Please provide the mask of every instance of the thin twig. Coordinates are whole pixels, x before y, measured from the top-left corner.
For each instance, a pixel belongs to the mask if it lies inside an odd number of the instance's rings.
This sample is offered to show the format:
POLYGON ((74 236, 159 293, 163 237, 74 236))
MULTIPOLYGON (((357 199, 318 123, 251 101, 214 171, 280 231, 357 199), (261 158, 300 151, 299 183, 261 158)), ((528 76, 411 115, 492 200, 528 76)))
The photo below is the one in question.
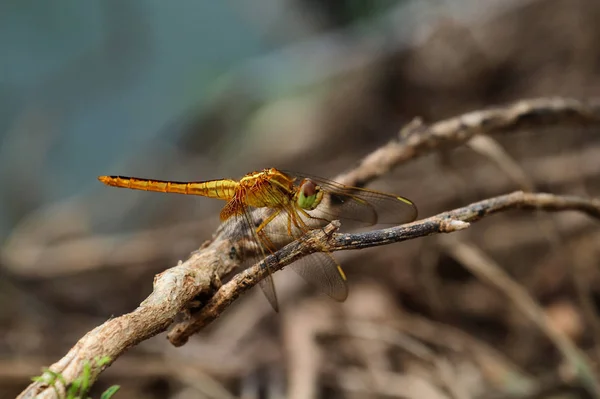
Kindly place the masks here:
POLYGON ((499 289, 511 300, 518 309, 522 312, 548 337, 561 353, 578 378, 594 397, 600 398, 600 384, 589 358, 569 339, 567 335, 552 327, 544 311, 531 295, 520 285, 516 282, 482 251, 471 245, 452 239, 442 241, 445 248, 459 261, 473 273, 499 289))
POLYGON ((529 177, 517 161, 495 140, 489 136, 481 134, 474 137, 468 141, 467 145, 476 152, 486 157, 491 161, 507 175, 510 179, 516 183, 521 190, 529 192, 536 191, 534 182, 529 177))
POLYGON ((492 134, 532 127, 540 128, 546 126, 582 126, 600 123, 600 102, 594 101, 589 102, 566 98, 541 98, 520 101, 510 105, 471 112, 426 126, 418 118, 401 130, 398 138, 391 141, 363 159, 359 166, 350 172, 334 179, 344 184, 362 186, 386 173, 390 170, 399 165, 433 150, 441 148, 453 148, 465 143, 472 137, 479 134, 492 134))
POLYGON ((592 337, 594 344, 594 353, 597 364, 600 364, 600 318, 598 315, 598 307, 594 301, 592 287, 592 283, 590 277, 590 271, 596 271, 596 262, 590 258, 598 248, 599 234, 592 234, 591 237, 587 237, 576 244, 575 243, 567 244, 567 255, 571 255, 572 265, 570 272, 573 279, 579 301, 585 318, 592 332, 592 337))

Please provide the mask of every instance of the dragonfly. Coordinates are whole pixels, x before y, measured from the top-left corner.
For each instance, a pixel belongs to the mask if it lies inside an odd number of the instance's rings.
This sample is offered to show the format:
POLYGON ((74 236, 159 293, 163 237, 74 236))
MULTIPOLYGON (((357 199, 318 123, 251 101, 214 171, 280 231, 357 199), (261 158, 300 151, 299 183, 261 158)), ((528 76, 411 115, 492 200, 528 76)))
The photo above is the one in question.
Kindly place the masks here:
MULTIPOLYGON (((228 201, 219 214, 221 221, 241 224, 243 228, 233 230, 232 237, 234 241, 250 238, 253 248, 246 253, 246 261, 255 264, 277 249, 316 228, 320 228, 334 220, 340 220, 343 226, 362 227, 377 225, 398 225, 414 221, 417 217, 417 208, 409 199, 400 196, 358 187, 349 186, 320 177, 269 168, 249 173, 238 180, 226 179, 186 182, 159 180, 122 176, 98 176, 99 180, 105 185, 138 190, 201 196, 228 201), (260 207, 267 212, 259 213, 253 211, 260 207)), ((337 301, 343 302, 348 296, 347 278, 341 266, 329 252, 316 252, 290 264, 291 268, 307 281, 337 301)), ((267 270, 266 276, 258 283, 274 310, 278 311, 279 307, 271 270, 267 270)))

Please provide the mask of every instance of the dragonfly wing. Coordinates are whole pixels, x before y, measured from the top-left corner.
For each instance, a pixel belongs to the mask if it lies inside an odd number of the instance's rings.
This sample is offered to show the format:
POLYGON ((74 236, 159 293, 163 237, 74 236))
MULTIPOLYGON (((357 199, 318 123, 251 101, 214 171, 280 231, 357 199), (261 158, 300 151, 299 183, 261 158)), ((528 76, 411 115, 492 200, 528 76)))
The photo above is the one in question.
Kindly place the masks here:
POLYGON ((278 301, 273 278, 271 274, 268 274, 265 278, 259 281, 259 286, 270 304, 275 311, 275 313, 279 311, 278 301))
POLYGON ((323 199, 316 209, 308 212, 311 216, 331 220, 340 219, 344 229, 350 229, 370 226, 378 224, 391 225, 396 225, 414 221, 417 216, 416 206, 409 200, 403 197, 367 189, 348 186, 321 177, 291 173, 301 178, 309 178, 322 188, 324 194, 323 199))
MULTIPOLYGON (((235 237, 241 241, 250 239, 251 245, 244 255, 245 262, 257 263, 269 254, 273 253, 279 248, 315 228, 304 221, 305 217, 299 214, 294 205, 283 201, 283 197, 273 188, 265 188, 262 192, 253 192, 254 196, 265 196, 263 203, 271 203, 272 213, 262 207, 258 213, 251 212, 249 207, 244 204, 239 205, 242 209, 236 211, 245 227, 242 231, 246 233, 235 237), (272 217, 268 215, 277 215, 272 217)), ((336 300, 341 301, 346 299, 348 292, 344 272, 330 253, 314 253, 289 266, 306 280, 336 300)), ((272 276, 272 271, 268 270, 265 278, 258 283, 274 310, 278 311, 278 302, 272 276)), ((371 209, 372 215, 374 211, 369 204, 365 204, 366 209, 371 209)), ((345 193, 333 193, 340 196, 345 193)), ((362 203, 357 198, 358 203, 362 203)))
MULTIPOLYGON (((308 282, 331 297, 339 301, 344 301, 348 295, 348 290, 345 275, 337 262, 330 253, 313 253, 290 265, 290 268, 296 272, 308 282)), ((267 236, 267 240, 274 248, 278 248, 282 245, 300 237, 310 231, 311 227, 306 224, 303 217, 297 212, 295 207, 291 204, 278 203, 279 209, 278 218, 269 223, 263 230, 267 236)), ((261 287, 269 299, 269 288, 265 282, 261 287)), ((268 195, 267 191, 264 195, 268 195)))
MULTIPOLYGON (((269 254, 273 253, 275 249, 266 235, 256 232, 256 227, 260 222, 255 221, 251 210, 248 206, 243 206, 242 210, 236 214, 234 223, 239 225, 234 233, 232 238, 236 242, 248 242, 250 239, 250 245, 245 245, 243 256, 243 263, 242 267, 249 267, 265 259, 269 254)), ((258 284, 272 307, 277 313, 279 310, 277 296, 273 279, 272 273, 269 269, 267 274, 258 284)))
POLYGON ((292 269, 309 283, 336 300, 342 302, 348 297, 348 289, 345 274, 337 262, 330 253, 317 252, 309 255, 290 265, 292 269))
MULTIPOLYGON (((276 188, 265 186, 262 191, 252 193, 257 197, 263 197, 261 202, 271 204, 272 208, 272 212, 263 212, 263 220, 255 220, 250 208, 246 206, 243 207, 243 217, 246 221, 246 225, 251 227, 247 230, 252 236, 255 243, 259 250, 254 252, 250 257, 252 263, 256 263, 286 244, 297 238, 300 234, 295 234, 289 226, 285 226, 274 221, 289 220, 289 212, 294 212, 294 208, 284 202, 285 198, 276 188)), ((275 311, 278 311, 278 302, 271 270, 268 270, 266 277, 259 281, 259 285, 267 299, 275 311)), ((301 232, 305 234, 308 230, 301 232)))

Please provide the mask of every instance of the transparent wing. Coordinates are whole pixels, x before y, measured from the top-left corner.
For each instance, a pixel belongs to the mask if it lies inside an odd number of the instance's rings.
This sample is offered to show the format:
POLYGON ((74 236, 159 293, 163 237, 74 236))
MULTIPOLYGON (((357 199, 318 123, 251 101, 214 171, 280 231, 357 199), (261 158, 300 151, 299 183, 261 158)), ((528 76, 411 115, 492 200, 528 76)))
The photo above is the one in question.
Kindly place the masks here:
POLYGON ((294 176, 311 179, 321 187, 324 193, 323 199, 316 209, 308 212, 312 216, 330 220, 338 219, 342 221, 342 228, 353 228, 370 226, 378 224, 396 225, 414 221, 417 217, 417 208, 411 201, 403 197, 367 189, 343 185, 334 181, 315 176, 299 174, 292 172, 288 172, 294 176))
MULTIPOLYGON (((263 234, 256 232, 256 227, 261 221, 253 219, 252 208, 244 206, 243 211, 239 214, 232 216, 232 222, 237 225, 232 237, 235 242, 242 242, 246 240, 244 247, 243 262, 242 267, 248 267, 263 260, 270 254, 274 252, 273 246, 269 239, 263 234)), ((277 296, 271 271, 269 269, 267 276, 259 281, 259 286, 273 309, 277 312, 279 311, 277 296)))
MULTIPOLYGON (((270 212, 263 209, 257 218, 254 208, 248 206, 244 203, 240 204, 242 211, 232 216, 242 228, 238 228, 234 234, 233 239, 237 242, 250 238, 250 245, 246 245, 244 257, 243 267, 248 267, 261 261, 281 247, 295 239, 291 231, 284 225, 274 222, 266 223, 271 216, 275 221, 288 220, 288 214, 285 210, 285 204, 280 200, 281 195, 272 188, 265 186, 262 191, 252 193, 257 196, 263 196, 264 203, 277 204, 270 212), (266 225, 257 231, 262 224, 266 225)), ((272 307, 277 313, 279 309, 277 296, 271 269, 266 277, 259 281, 259 286, 272 307)))
MULTIPOLYGON (((249 265, 257 263, 286 244, 300 237, 323 223, 315 223, 314 219, 296 211, 294 204, 284 203, 279 192, 274 192, 275 188, 267 187, 253 195, 265 196, 265 203, 275 204, 271 210, 262 209, 257 212, 252 208, 241 203, 242 210, 231 217, 243 228, 237 228, 233 237, 235 241, 246 241, 244 259, 244 265, 249 265)), ((347 298, 348 290, 346 279, 342 269, 330 253, 314 253, 294 263, 289 267, 308 282, 329 296, 339 301, 343 301, 347 298)), ((259 285, 273 308, 278 311, 278 302, 271 270, 268 275, 260 281, 259 285)))
POLYGON ((271 274, 259 281, 259 286, 275 312, 279 312, 278 300, 277 297, 273 278, 271 274))
POLYGON ((345 274, 337 262, 330 253, 318 252, 307 256, 290 265, 291 269, 301 276, 306 281, 335 300, 342 302, 348 297, 348 289, 345 274))
MULTIPOLYGON (((307 282, 331 297, 339 301, 344 301, 348 295, 348 289, 345 275, 341 267, 330 253, 313 253, 291 264, 290 268, 304 278, 307 282)), ((273 221, 263 228, 264 233, 270 243, 278 248, 300 237, 310 231, 313 227, 308 225, 306 218, 302 214, 297 212, 293 204, 278 203, 279 211, 278 218, 273 221)), ((263 195, 270 195, 269 199, 281 198, 266 191, 263 195)))

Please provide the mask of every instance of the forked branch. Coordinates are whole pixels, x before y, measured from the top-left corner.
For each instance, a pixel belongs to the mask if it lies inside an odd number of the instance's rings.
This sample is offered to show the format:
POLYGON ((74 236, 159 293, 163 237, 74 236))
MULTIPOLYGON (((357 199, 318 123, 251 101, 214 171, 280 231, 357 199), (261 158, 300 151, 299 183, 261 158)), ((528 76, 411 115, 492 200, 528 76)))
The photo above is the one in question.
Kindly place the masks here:
MULTIPOLYGON (((189 336, 219 316, 232 301, 259 281, 265 272, 261 265, 256 265, 239 274, 215 292, 220 278, 239 267, 239 259, 231 255, 231 248, 241 245, 228 240, 224 234, 218 235, 188 259, 156 276, 153 291, 139 307, 130 313, 109 320, 89 332, 60 360, 50 367, 54 373, 61 373, 67 385, 81 375, 86 363, 92 365, 92 383, 108 364, 95 368, 93 359, 108 357, 114 361, 129 348, 166 330, 173 322, 178 314, 189 307, 191 302, 199 296, 210 298, 188 321, 175 325, 168 337, 174 345, 183 345, 189 336)), ((600 107, 597 103, 558 98, 542 99, 517 102, 508 106, 473 112, 427 126, 420 123, 412 123, 405 128, 398 137, 366 157, 356 169, 335 179, 341 183, 360 186, 388 172, 395 166, 440 148, 449 148, 461 145, 477 134, 490 134, 519 128, 564 125, 573 126, 600 124, 600 107)), ((266 260, 274 269, 280 269, 303 256, 321 250, 334 251, 383 245, 438 233, 445 233, 467 228, 470 223, 490 214, 515 208, 536 209, 547 211, 576 210, 600 219, 600 205, 598 200, 542 194, 515 193, 489 199, 409 224, 389 229, 359 234, 333 234, 337 224, 332 224, 284 247, 266 260)), ((57 398, 55 391, 41 380, 33 383, 21 393, 20 398, 57 398)))
POLYGON ((215 319, 237 298, 260 281, 266 273, 265 263, 274 271, 280 270, 291 263, 314 252, 323 251, 333 252, 342 250, 366 248, 399 242, 440 233, 448 233, 468 228, 470 223, 492 214, 513 209, 523 209, 549 211, 560 211, 573 210, 583 212, 600 220, 600 200, 568 196, 560 196, 542 193, 526 193, 519 191, 513 193, 488 199, 460 208, 407 224, 391 228, 363 233, 351 234, 332 233, 338 228, 338 223, 332 223, 322 230, 316 230, 307 236, 286 246, 260 263, 238 274, 230 281, 221 287, 209 301, 189 319, 176 325, 167 336, 175 346, 182 346, 190 336, 202 329, 215 319))

